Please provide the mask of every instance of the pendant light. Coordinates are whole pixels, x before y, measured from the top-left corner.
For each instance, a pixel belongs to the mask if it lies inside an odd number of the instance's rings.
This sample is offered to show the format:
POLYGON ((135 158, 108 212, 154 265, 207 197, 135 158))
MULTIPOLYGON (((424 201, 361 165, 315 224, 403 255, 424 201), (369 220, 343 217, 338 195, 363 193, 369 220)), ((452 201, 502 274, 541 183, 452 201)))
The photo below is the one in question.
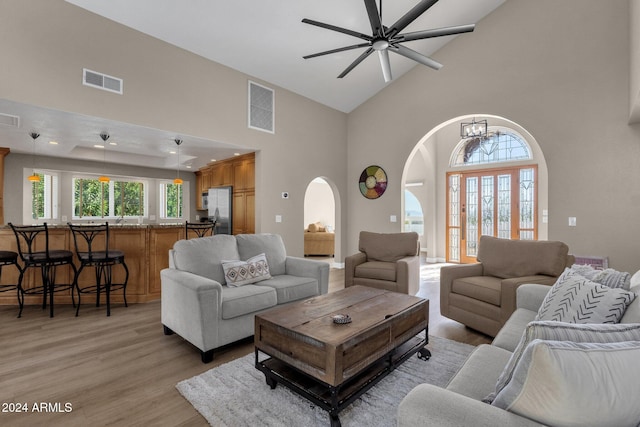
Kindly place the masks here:
POLYGON ((101 175, 98 179, 99 182, 103 183, 107 183, 111 180, 110 179, 106 174, 106 142, 110 137, 109 133, 103 132, 99 135, 103 141, 103 175, 101 175))
POLYGON ((178 147, 177 155, 178 154, 177 170, 177 174, 175 180, 174 178, 173 183, 176 185, 181 185, 183 184, 183 180, 179 177, 180 161, 180 147, 183 141, 184 140, 182 140, 178 138, 173 139, 178 147))
POLYGON ((30 182, 34 183, 36 182, 40 182, 40 176, 36 173, 35 168, 36 145, 36 139, 41 135, 35 132, 31 132, 30 135, 33 141, 33 173, 27 178, 30 182))

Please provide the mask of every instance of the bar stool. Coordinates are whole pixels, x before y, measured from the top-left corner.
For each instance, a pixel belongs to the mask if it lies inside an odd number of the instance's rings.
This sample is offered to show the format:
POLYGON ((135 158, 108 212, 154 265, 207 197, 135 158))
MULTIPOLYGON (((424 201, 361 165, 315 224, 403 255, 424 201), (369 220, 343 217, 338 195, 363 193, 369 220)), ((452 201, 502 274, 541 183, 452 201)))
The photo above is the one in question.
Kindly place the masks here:
POLYGON ((216 222, 191 223, 187 221, 185 224, 185 239, 189 239, 189 230, 196 234, 194 236, 199 238, 204 237, 208 234, 212 236, 214 235, 214 230, 216 222))
POLYGON ((122 289, 125 307, 129 307, 126 300, 126 290, 129 274, 127 266, 124 260, 125 256, 123 251, 109 248, 109 227, 108 223, 92 225, 75 225, 68 223, 73 235, 77 259, 80 261, 80 267, 77 271, 74 279, 74 283, 78 291, 78 306, 76 312, 77 317, 79 313, 81 296, 82 293, 96 293, 96 307, 100 307, 100 295, 103 289, 105 291, 107 308, 107 316, 110 316, 111 303, 110 299, 111 291, 122 289), (81 288, 78 284, 78 278, 85 267, 95 267, 95 284, 81 288), (121 264, 125 271, 125 278, 123 283, 112 283, 112 266, 121 264))
POLYGON ((22 309, 23 309, 24 299, 20 291, 21 289, 20 285, 22 277, 22 269, 18 263, 17 264, 18 253, 11 251, 6 251, 2 250, 0 253, 0 280, 2 275, 2 270, 4 266, 14 265, 18 270, 20 274, 19 276, 18 283, 14 284, 0 284, 0 292, 6 292, 14 290, 16 291, 19 305, 19 312, 18 317, 21 317, 22 309))
POLYGON ((9 223, 16 237, 19 255, 23 263, 19 281, 19 291, 22 295, 20 301, 23 305, 25 295, 36 294, 43 294, 43 304, 41 308, 45 309, 47 304, 47 294, 49 297, 50 317, 54 317, 54 296, 55 292, 71 291, 72 303, 75 308, 74 289, 74 284, 56 284, 56 270, 58 266, 69 265, 76 274, 76 268, 73 262, 73 255, 72 251, 57 249, 53 250, 49 249, 49 232, 47 224, 19 226, 9 223), (42 287, 38 287, 26 289, 22 286, 22 279, 25 271, 33 267, 41 269, 42 287), (44 234, 45 244, 45 250, 36 251, 36 240, 41 240, 44 234))

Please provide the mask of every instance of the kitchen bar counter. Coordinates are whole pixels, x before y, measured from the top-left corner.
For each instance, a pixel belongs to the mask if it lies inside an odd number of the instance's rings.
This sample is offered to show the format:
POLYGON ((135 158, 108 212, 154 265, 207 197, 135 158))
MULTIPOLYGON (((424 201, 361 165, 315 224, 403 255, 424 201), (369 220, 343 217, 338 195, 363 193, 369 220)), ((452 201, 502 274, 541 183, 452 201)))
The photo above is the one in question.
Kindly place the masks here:
MULTIPOLYGON (((160 282, 160 271, 168 266, 168 252, 176 241, 184 238, 184 224, 177 223, 153 224, 123 223, 125 224, 110 224, 110 237, 109 248, 124 250, 126 263, 130 272, 127 290, 127 302, 132 303, 140 303, 159 299, 161 287, 160 282)), ((49 224, 50 249, 67 249, 75 253, 72 233, 66 224, 49 224)), ((1 226, 0 231, 0 250, 17 251, 15 235, 9 226, 1 226)), ((17 283, 19 273, 13 266, 2 268, 1 284, 17 283)), ((29 288, 40 285, 41 279, 36 269, 29 269, 23 280, 23 288, 29 288)), ((61 283, 71 283, 73 279, 73 271, 68 267, 63 266, 58 268, 56 282, 61 283)), ((14 292, 0 293, 0 305, 17 305, 17 298, 14 292)), ((80 284, 95 283, 93 268, 85 268, 79 279, 80 284)), ((62 292, 55 295, 55 304, 71 304, 71 294, 62 292)), ((116 266, 113 270, 113 283, 123 282, 124 274, 123 268, 116 266)), ((42 296, 35 295, 25 298, 25 305, 42 304, 42 296)), ((111 297, 116 306, 123 302, 122 293, 118 291, 113 293, 111 297)), ((82 304, 95 303, 95 295, 82 295, 82 304)), ((76 259, 75 265, 80 266, 76 259)))

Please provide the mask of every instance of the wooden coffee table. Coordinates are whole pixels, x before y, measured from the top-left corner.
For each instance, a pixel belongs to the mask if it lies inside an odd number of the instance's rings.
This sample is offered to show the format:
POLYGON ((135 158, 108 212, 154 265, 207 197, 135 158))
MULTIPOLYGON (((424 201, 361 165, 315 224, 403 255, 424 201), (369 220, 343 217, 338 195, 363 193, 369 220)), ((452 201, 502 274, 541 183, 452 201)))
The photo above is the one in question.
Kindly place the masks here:
POLYGON ((415 353, 426 361, 431 353, 424 347, 428 342, 429 301, 418 297, 362 286, 354 286, 342 290, 272 309, 255 316, 255 366, 265 374, 267 384, 273 389, 280 383, 306 398, 329 412, 332 426, 340 426, 338 413, 415 353), (345 324, 334 323, 333 316, 337 314, 348 314, 352 321, 345 324), (260 351, 268 356, 265 360, 258 360, 260 351), (424 337, 415 336, 424 330, 424 337))

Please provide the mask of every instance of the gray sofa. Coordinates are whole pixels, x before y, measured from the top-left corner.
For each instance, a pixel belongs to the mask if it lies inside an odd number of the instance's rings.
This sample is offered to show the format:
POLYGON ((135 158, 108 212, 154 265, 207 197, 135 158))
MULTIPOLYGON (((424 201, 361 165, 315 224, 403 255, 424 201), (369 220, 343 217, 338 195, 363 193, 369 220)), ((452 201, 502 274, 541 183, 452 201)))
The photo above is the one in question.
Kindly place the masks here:
POLYGON ((329 263, 287 256, 282 238, 274 234, 242 234, 237 236, 219 235, 176 242, 169 254, 169 268, 161 270, 161 320, 166 335, 176 333, 199 349, 204 363, 212 361, 214 350, 225 345, 254 335, 254 315, 275 306, 328 293, 329 263), (248 260, 264 253, 266 257, 266 275, 260 276, 260 282, 232 286, 236 277, 222 267, 233 264, 226 261, 248 260))
MULTIPOLYGON (((546 285, 534 284, 524 284, 517 289, 517 308, 499 332, 492 343, 478 346, 445 388, 424 384, 415 387, 401 402, 398 409, 398 426, 472 426, 476 427, 513 426, 537 426, 544 425, 529 418, 519 415, 513 411, 499 408, 482 401, 495 391, 497 382, 523 336, 523 332, 534 319, 550 288, 546 285)), ((627 308, 620 322, 628 324, 628 328, 640 329, 640 301, 639 296, 627 308)), ((611 406, 611 395, 607 396, 607 390, 593 390, 599 401, 611 406)), ((640 285, 632 279, 630 290, 639 295, 640 285)), ((633 376, 639 369, 635 367, 626 374, 631 376, 633 384, 640 384, 633 376)), ((561 422, 548 422, 547 425, 562 425, 561 422)), ((616 412, 615 408, 608 406, 608 413, 616 412)), ((580 399, 570 393, 564 393, 575 399, 580 399)), ((637 362, 630 365, 637 366, 637 362)), ((628 365, 622 369, 629 369, 628 365)))

